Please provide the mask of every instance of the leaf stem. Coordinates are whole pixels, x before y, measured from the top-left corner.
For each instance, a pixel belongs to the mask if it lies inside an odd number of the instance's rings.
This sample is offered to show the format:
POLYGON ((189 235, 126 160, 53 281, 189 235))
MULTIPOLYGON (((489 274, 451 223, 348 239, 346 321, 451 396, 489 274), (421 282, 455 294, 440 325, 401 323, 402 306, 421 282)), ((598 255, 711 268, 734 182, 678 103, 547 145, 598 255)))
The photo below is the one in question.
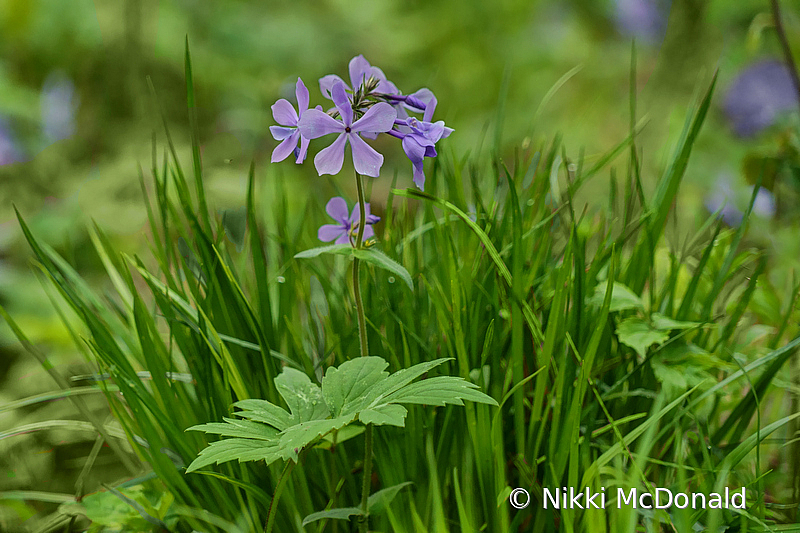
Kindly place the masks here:
POLYGON ((271 533, 273 528, 277 511, 277 504, 280 498, 283 489, 291 473, 295 466, 295 462, 291 460, 287 460, 286 464, 280 476, 270 505, 266 524, 265 525, 264 533, 271 533))
POLYGON ((373 428, 373 424, 367 424, 365 434, 365 452, 363 470, 361 509, 363 514, 359 518, 359 533, 367 533, 369 520, 368 509, 368 499, 370 494, 372 471, 372 454, 373 428))

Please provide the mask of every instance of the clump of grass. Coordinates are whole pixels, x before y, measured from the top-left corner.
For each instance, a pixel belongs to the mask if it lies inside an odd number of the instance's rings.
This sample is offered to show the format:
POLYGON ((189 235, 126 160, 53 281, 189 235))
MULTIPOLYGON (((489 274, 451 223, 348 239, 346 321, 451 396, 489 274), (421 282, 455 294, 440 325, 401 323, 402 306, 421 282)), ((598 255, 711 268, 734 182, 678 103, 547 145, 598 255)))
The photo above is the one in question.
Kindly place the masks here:
MULTIPOLYGON (((503 163, 497 156, 438 157, 430 175, 428 192, 393 190, 386 203, 383 234, 378 246, 412 273, 413 291, 388 272, 367 267, 363 280, 369 345, 397 370, 444 357, 453 358, 448 371, 479 386, 499 402, 501 409, 474 403, 463 408, 409 409, 404 432, 388 427, 375 432, 373 490, 413 483, 371 520, 377 531, 586 531, 687 530, 738 524, 760 527, 789 519, 781 508, 765 505, 764 491, 783 496, 791 487, 766 475, 763 456, 780 461, 786 451, 772 444, 797 414, 787 415, 776 380, 800 341, 783 342, 792 307, 773 321, 777 329, 764 351, 740 354, 765 260, 758 251, 741 249, 749 210, 740 229, 726 229, 714 215, 676 248, 663 237, 681 182, 713 94, 713 83, 699 102, 651 199, 644 196, 633 119, 630 136, 592 164, 569 157, 559 140, 503 163), (543 488, 564 486, 615 489, 667 487, 710 493, 725 486, 749 488, 747 511, 678 509, 645 511, 609 504, 605 510, 542 509, 543 488), (629 152, 626 179, 621 183, 612 168, 607 210, 587 209, 573 199, 583 184, 608 172, 612 160, 629 152), (512 487, 525 487, 532 495, 532 505, 517 512, 505 501, 512 487)), ((167 148, 160 158, 154 138, 150 185, 141 173, 151 231, 151 257, 131 257, 116 249, 97 225, 88 230, 113 286, 112 294, 99 294, 19 220, 41 271, 83 323, 75 342, 104 378, 96 381, 130 448, 118 446, 119 459, 136 464, 141 477, 60 507, 48 520, 61 524, 87 515, 101 531, 105 518, 92 507, 109 495, 130 517, 170 531, 258 531, 264 523, 279 482, 284 492, 275 518, 275 531, 350 531, 354 525, 320 520, 304 528, 302 518, 359 499, 363 451, 358 427, 305 451, 288 482, 279 463, 228 463, 187 475, 184 470, 215 437, 184 429, 230 417, 235 401, 256 398, 282 405, 273 380, 288 366, 318 380, 327 366, 337 366, 359 353, 359 339, 344 257, 324 257, 325 264, 295 261, 294 255, 312 245, 317 199, 310 195, 300 211, 288 211, 284 181, 250 168, 244 219, 215 215, 203 187, 202 163, 195 126, 191 172, 185 173, 166 127, 167 148), (268 212, 259 201, 259 183, 272 179, 279 196, 268 212)), ((196 124, 190 62, 187 50, 187 93, 192 124, 196 124)), ((103 422, 93 420, 101 442, 116 439, 103 422)), ((24 333, 4 315, 24 344, 24 333)))

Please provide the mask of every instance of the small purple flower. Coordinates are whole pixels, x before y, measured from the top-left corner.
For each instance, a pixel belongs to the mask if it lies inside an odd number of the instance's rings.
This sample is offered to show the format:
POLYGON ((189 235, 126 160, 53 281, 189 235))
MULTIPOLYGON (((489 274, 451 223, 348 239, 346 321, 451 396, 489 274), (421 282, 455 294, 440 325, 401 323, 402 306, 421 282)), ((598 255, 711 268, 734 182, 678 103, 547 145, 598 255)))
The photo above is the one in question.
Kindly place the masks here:
POLYGON ((5 120, 0 116, 0 166, 21 161, 21 155, 13 139, 10 128, 5 120))
POLYGON ((49 142, 56 142, 71 137, 76 131, 76 115, 79 105, 79 98, 76 94, 75 85, 62 71, 56 71, 47 76, 41 92, 41 114, 43 126, 43 133, 49 142))
MULTIPOLYGON (((326 212, 339 224, 327 224, 320 227, 318 231, 318 239, 324 242, 335 240, 335 244, 344 244, 350 242, 351 235, 355 240, 357 236, 358 223, 360 219, 359 206, 358 202, 354 207, 352 213, 348 213, 346 201, 340 197, 334 197, 326 204, 326 212)), ((370 214, 370 203, 365 204, 365 212, 366 224, 363 234, 363 240, 366 240, 374 236, 374 231, 371 225, 377 223, 381 219, 377 216, 370 214)))
POLYGON ((624 35, 634 37, 645 42, 656 43, 662 40, 666 30, 671 0, 615 0, 615 21, 619 32, 624 35))
POLYGON ((309 139, 302 135, 298 127, 298 123, 308 109, 309 101, 309 92, 302 80, 298 78, 295 91, 298 107, 297 112, 287 99, 280 99, 271 107, 274 119, 281 126, 270 126, 270 130, 275 140, 282 141, 274 150, 271 157, 271 163, 282 161, 288 157, 290 153, 294 153, 296 157, 296 163, 300 164, 305 160, 309 143, 309 139), (301 144, 298 150, 298 140, 301 144))
POLYGON ((422 121, 412 117, 408 118, 403 121, 397 120, 400 132, 394 135, 401 138, 404 151, 412 163, 413 171, 413 181, 420 189, 424 190, 425 177, 423 167, 423 161, 425 157, 436 157, 435 143, 444 138, 448 137, 454 130, 445 126, 443 121, 430 122, 437 104, 435 97, 431 94, 431 98, 426 104, 424 116, 422 121))
POLYGON ((391 105, 381 102, 372 105, 360 119, 353 121, 354 113, 343 82, 335 83, 330 93, 343 122, 339 122, 326 113, 316 109, 307 110, 299 121, 298 126, 302 136, 309 139, 314 139, 333 133, 339 134, 334 142, 315 156, 314 162, 319 175, 328 174, 335 175, 342 169, 345 147, 348 141, 350 142, 355 170, 360 174, 377 178, 383 162, 383 156, 373 149, 359 136, 360 132, 380 133, 390 131, 396 118, 396 112, 391 105))
POLYGON ((704 203, 707 210, 712 213, 720 209, 720 215, 725 223, 735 228, 741 224, 743 217, 743 213, 735 204, 735 194, 734 187, 732 183, 732 178, 728 173, 718 176, 711 190, 707 196, 704 203))

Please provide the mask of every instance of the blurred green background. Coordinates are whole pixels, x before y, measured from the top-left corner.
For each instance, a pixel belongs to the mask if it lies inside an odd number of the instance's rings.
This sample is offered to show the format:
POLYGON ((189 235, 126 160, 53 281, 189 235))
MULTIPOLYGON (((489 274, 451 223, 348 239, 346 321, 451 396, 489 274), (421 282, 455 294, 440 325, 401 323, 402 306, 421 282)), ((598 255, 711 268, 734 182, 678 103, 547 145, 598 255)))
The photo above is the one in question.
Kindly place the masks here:
MULTIPOLYGON (((280 175, 291 178, 295 195, 313 195, 322 206, 336 189, 330 177, 318 177, 312 165, 268 164, 272 149, 270 105, 279 97, 292 98, 295 79, 300 75, 310 90, 312 106, 323 102, 316 79, 334 72, 346 78, 349 58, 362 53, 406 94, 427 86, 438 96, 437 115, 456 131, 442 146, 449 158, 486 150, 508 161, 530 154, 561 133, 569 158, 593 160, 623 140, 630 130, 631 51, 635 39, 637 119, 648 120, 639 137, 646 186, 656 181, 696 93, 720 71, 713 110, 693 153, 684 188, 681 221, 693 226, 719 207, 728 223, 735 226, 760 173, 768 190, 759 197, 751 240, 771 252, 772 282, 781 287, 800 259, 798 237, 798 106, 771 20, 767 0, 576 0, 566 1, 476 0, 406 1, 326 0, 316 1, 0 0, 0 301, 65 376, 91 372, 71 342, 30 264, 12 206, 17 206, 37 234, 61 252, 83 275, 101 280, 99 259, 92 253, 85 227, 92 219, 131 253, 147 250, 147 227, 137 169, 150 167, 152 134, 164 142, 158 105, 162 107, 180 153, 189 161, 189 140, 183 69, 185 39, 191 46, 207 184, 213 204, 220 209, 244 205, 247 166, 254 160, 262 184, 280 175), (148 89, 149 76, 157 98, 148 89)), ((70 492, 89 442, 53 431, 0 439, 0 490, 28 489, 70 492)), ((46 374, 0 323, 0 403, 54 389, 46 374)), ((53 411, 71 408, 58 402, 0 413, 0 433, 29 422, 53 418, 53 411)), ((384 176, 397 172, 398 187, 411 186, 411 166, 398 146, 383 139, 375 144, 386 156, 384 176)), ((800 56, 800 5, 784 2, 784 22, 795 56, 800 56)), ((598 178, 583 193, 590 204, 594 192, 607 197, 608 180, 598 178)), ((38 508, 22 504, 0 511, 0 522, 10 513, 25 518, 38 508)), ((391 180, 376 180, 373 202, 379 203, 391 180)))

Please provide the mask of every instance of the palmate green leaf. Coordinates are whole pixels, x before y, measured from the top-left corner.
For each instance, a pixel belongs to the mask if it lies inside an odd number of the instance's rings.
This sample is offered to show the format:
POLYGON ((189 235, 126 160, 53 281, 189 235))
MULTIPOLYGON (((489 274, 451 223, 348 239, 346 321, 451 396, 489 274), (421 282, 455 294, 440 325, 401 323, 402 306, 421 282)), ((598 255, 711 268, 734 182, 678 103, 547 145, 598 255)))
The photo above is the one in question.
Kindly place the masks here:
POLYGON ((290 414, 282 408, 264 400, 256 399, 247 399, 235 403, 234 406, 244 410, 236 413, 238 416, 250 420, 267 424, 280 431, 287 429, 292 423, 292 418, 290 414))
POLYGON ((275 380, 276 387, 290 408, 290 412, 265 400, 249 399, 238 402, 234 405, 242 410, 235 415, 246 420, 224 419, 224 423, 211 423, 195 426, 189 429, 233 438, 212 443, 192 464, 190 471, 208 465, 236 459, 240 461, 265 460, 268 464, 279 459, 298 461, 299 453, 333 431, 339 430, 357 420, 364 424, 404 426, 407 411, 403 403, 443 406, 447 404, 462 405, 464 400, 496 405, 495 400, 478 390, 478 386, 459 377, 442 376, 430 378, 411 384, 413 380, 449 359, 443 359, 422 363, 390 375, 386 370, 388 363, 380 357, 360 357, 327 370, 320 387, 313 383, 307 375, 295 369, 286 367, 275 380), (250 442, 250 446, 238 441, 250 442), (233 441, 231 446, 224 444, 233 441))
POLYGON ((306 374, 293 368, 285 368, 281 374, 274 379, 278 391, 290 408, 291 416, 291 423, 295 424, 327 418, 330 412, 322 396, 322 391, 318 385, 314 384, 306 374))
POLYGON ((187 468, 185 472, 189 473, 203 467, 233 460, 241 462, 265 460, 268 465, 281 457, 277 454, 278 440, 268 441, 246 438, 228 438, 213 443, 206 448, 200 451, 199 455, 187 468))
MULTIPOLYGON (((609 311, 614 312, 632 309, 643 309, 644 306, 640 298, 633 291, 623 284, 618 282, 614 282, 612 290, 611 301, 609 311)), ((589 299, 589 303, 598 307, 603 306, 608 280, 599 283, 596 287, 593 296, 589 299)))
POLYGON ((224 423, 210 423, 198 425, 189 428, 189 430, 196 431, 201 431, 211 434, 217 434, 223 436, 248 438, 262 440, 270 441, 275 439, 280 431, 261 423, 254 422, 247 420, 242 420, 227 418, 223 418, 224 423))
POLYGON ((406 408, 401 405, 395 404, 390 404, 374 408, 361 410, 359 414, 359 419, 363 424, 384 425, 391 425, 404 428, 405 418, 408 412, 406 408))
POLYGON ((634 349, 641 357, 645 356, 648 348, 654 344, 663 344, 669 337, 669 332, 667 331, 656 329, 643 319, 638 317, 630 317, 620 322, 617 327, 616 332, 620 342, 634 349))
POLYGON ((293 459, 297 463, 299 452, 309 445, 314 443, 323 436, 333 431, 341 428, 353 421, 353 417, 337 417, 332 419, 316 420, 297 424, 292 426, 280 434, 277 452, 283 460, 293 459))
POLYGON ((344 412, 353 412, 359 410, 365 403, 367 391, 390 375, 385 370, 388 366, 388 362, 379 357, 365 357, 345 362, 337 368, 331 366, 327 371, 322 381, 322 391, 326 402, 333 416, 339 416, 344 412))

